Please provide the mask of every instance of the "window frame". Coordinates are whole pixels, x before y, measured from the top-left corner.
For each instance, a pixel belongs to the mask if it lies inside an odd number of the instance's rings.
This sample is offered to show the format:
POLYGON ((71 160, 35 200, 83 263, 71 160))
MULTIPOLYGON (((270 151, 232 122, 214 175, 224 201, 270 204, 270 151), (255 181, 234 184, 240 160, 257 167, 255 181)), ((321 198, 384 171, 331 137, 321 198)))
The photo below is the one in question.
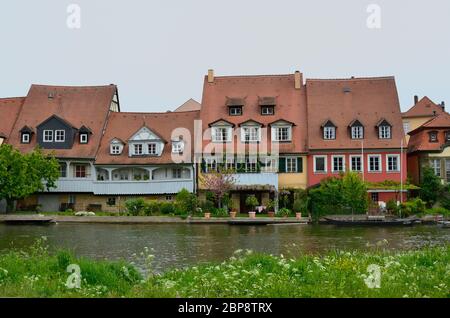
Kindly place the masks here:
POLYGON ((285 172, 288 173, 297 173, 298 170, 298 166, 297 157, 289 157, 289 156, 284 158, 285 160, 285 172), (289 165, 288 162, 290 161, 292 165, 292 161, 294 164, 295 165, 291 166, 291 169, 289 169, 289 165))
POLYGON ((266 106, 261 106, 261 115, 264 116, 270 116, 275 114, 275 106, 265 105, 266 106), (270 109, 271 111, 270 113, 264 112, 264 109, 270 109))
POLYGON ((378 127, 378 138, 381 139, 392 139, 392 127, 389 125, 382 125, 378 127), (383 135, 387 133, 388 136, 383 135), (385 132, 384 129, 387 129, 385 132))
POLYGON ((323 127, 323 139, 326 140, 335 140, 336 138, 336 127, 332 126, 327 126, 323 127))
POLYGON ((399 154, 387 154, 386 157, 386 171, 388 172, 392 172, 397 173, 401 171, 401 158, 399 154), (391 170, 389 166, 389 158, 395 158, 397 159, 396 166, 397 164, 397 169, 395 170, 391 170))
POLYGON ((43 139, 42 138, 43 142, 48 143, 53 142, 54 138, 54 131, 52 130, 43 130, 43 137, 42 135, 43 139), (49 139, 47 135, 45 134, 48 133, 51 138, 49 139))
POLYGON ((346 170, 345 163, 345 155, 332 155, 331 158, 332 173, 338 173, 345 172, 346 170), (336 170, 335 168, 335 164, 334 159, 342 159, 342 170, 336 170))
POLYGON ((87 144, 88 142, 88 134, 86 133, 81 133, 79 137, 79 140, 80 144, 87 144))
POLYGON ((65 130, 64 130, 59 129, 54 131, 54 142, 57 143, 61 143, 65 142, 66 133, 65 130), (60 136, 58 136, 58 133, 62 133, 63 134, 60 136), (58 137, 61 137, 62 136, 62 139, 58 137))
POLYGON ((261 141, 261 131, 260 126, 242 126, 241 129, 241 141, 245 143, 256 143, 261 141), (247 140, 246 136, 251 137, 252 135, 252 129, 254 133, 252 137, 256 137, 256 139, 250 139, 250 138, 247 140), (245 132, 248 131, 248 134, 245 132))
POLYGON ((144 153, 143 149, 144 151, 143 144, 141 143, 135 143, 137 144, 133 144, 133 155, 135 155, 139 156, 144 154, 144 153), (140 148, 140 153, 139 153, 136 151, 139 146, 140 148))
POLYGON ((31 139, 31 134, 29 133, 22 133, 21 136, 21 143, 24 144, 29 144, 31 139), (25 141, 24 137, 27 137, 25 141))
POLYGON ((363 172, 364 170, 364 160, 362 155, 350 155, 349 158, 349 171, 356 172, 363 172), (353 159, 355 158, 359 158, 360 170, 354 170, 353 167, 353 159))
POLYGON ((441 178, 442 169, 441 164, 441 159, 437 158, 438 159, 434 158, 430 159, 430 166, 433 170, 436 176, 439 176, 437 177, 441 178), (434 164, 436 162, 438 163, 435 167, 434 164), (436 173, 437 169, 439 172, 439 174, 436 173))
POLYGON ((274 137, 273 140, 275 142, 291 142, 292 140, 292 126, 287 125, 284 125, 280 126, 276 126, 272 127, 273 131, 272 136, 274 137), (280 135, 279 131, 282 129, 286 129, 286 139, 279 139, 280 135))
POLYGON ((232 134, 231 129, 233 128, 226 126, 214 126, 216 127, 212 127, 212 134, 211 138, 214 143, 224 143, 231 142, 232 134), (224 134, 223 135, 224 130, 226 133, 226 139, 223 138, 224 134), (220 139, 216 138, 220 135, 221 137, 220 139), (218 131, 221 131, 221 133, 219 134, 218 135, 218 131))
POLYGON ((110 146, 110 154, 113 155, 120 155, 122 151, 121 150, 121 146, 118 144, 113 144, 111 145, 110 146), (117 152, 115 152, 115 150, 117 147, 117 152))
POLYGON ((243 114, 243 107, 241 106, 229 106, 228 112, 229 114, 229 116, 242 116, 243 114), (239 110, 239 113, 234 113, 233 110, 239 110))
POLYGON ((184 142, 182 141, 173 141, 172 144, 172 153, 179 154, 183 153, 184 149, 184 142))
POLYGON ((429 142, 432 143, 437 143, 438 141, 438 132, 436 131, 430 131, 429 134, 429 142))
POLYGON ((149 143, 147 143, 147 154, 153 156, 157 155, 158 154, 157 143, 153 142, 149 143), (151 148, 155 148, 153 149, 151 149, 155 151, 150 152, 151 148))
POLYGON ((78 179, 80 179, 87 178, 88 176, 87 172, 86 165, 80 164, 75 164, 74 177, 78 179), (78 169, 81 168, 83 169, 78 169))
POLYGON ((315 174, 324 174, 328 173, 328 165, 327 160, 328 156, 326 155, 314 155, 313 158, 313 170, 315 174), (317 164, 316 159, 320 159, 318 158, 323 158, 324 160, 324 170, 322 171, 318 171, 317 168, 317 164))
POLYGON ((356 126, 351 126, 350 133, 351 131, 351 139, 354 140, 360 140, 364 139, 364 127, 359 125, 354 125, 356 126), (354 130, 359 130, 361 131, 357 133, 359 134, 354 134, 354 130), (361 137, 354 136, 356 135, 360 136, 361 137))
POLYGON ((380 173, 383 171, 382 162, 382 158, 381 154, 369 154, 367 157, 367 171, 370 173, 380 173), (379 170, 371 170, 370 161, 371 158, 378 158, 378 162, 379 170))

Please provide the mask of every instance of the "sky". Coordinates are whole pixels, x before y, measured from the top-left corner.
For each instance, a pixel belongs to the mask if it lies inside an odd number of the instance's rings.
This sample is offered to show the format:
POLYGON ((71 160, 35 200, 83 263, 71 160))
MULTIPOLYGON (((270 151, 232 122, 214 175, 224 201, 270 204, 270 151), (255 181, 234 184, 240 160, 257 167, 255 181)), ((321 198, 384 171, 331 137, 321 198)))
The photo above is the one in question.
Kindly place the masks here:
POLYGON ((428 96, 437 103, 445 100, 450 108, 450 0, 317 0, 313 1, 293 0, 126 0, 42 0, 38 1, 18 0, 3 0, 0 5, 0 97, 25 96, 31 84, 75 85, 101 85, 113 83, 118 85, 122 111, 143 111, 147 112, 172 110, 191 97, 201 102, 203 77, 211 67, 219 75, 284 74, 300 70, 306 78, 346 78, 352 76, 396 76, 402 111, 413 105, 413 95, 428 96))

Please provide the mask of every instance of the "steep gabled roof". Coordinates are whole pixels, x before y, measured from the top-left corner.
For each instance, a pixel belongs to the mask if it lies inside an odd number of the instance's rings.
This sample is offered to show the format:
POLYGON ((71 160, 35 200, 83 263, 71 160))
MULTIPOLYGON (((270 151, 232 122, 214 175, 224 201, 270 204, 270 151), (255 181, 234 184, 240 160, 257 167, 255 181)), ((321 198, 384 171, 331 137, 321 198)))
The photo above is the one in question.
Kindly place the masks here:
POLYGON ((142 157, 129 157, 129 143, 123 141, 127 141, 141 129, 146 127, 164 140, 172 140, 172 132, 176 129, 187 129, 191 135, 191 140, 184 139, 188 145, 193 151, 194 127, 194 121, 199 118, 199 111, 190 111, 188 112, 143 113, 112 113, 109 118, 107 125, 96 159, 96 164, 114 165, 131 164, 172 164, 171 144, 165 144, 163 152, 161 156, 142 157), (122 141, 125 146, 121 155, 110 155, 110 143, 114 139, 122 141))
POLYGON ((347 127, 356 118, 365 125, 364 141, 364 148, 382 149, 387 148, 400 148, 401 141, 404 140, 404 134, 399 102, 395 81, 394 77, 376 77, 370 78, 328 79, 306 79, 308 122, 308 142, 309 150, 332 149, 356 149, 361 147, 361 140, 353 140, 346 129, 337 129, 336 134, 336 139, 324 141, 321 127, 327 120, 331 120, 337 127, 347 127), (376 126, 385 120, 392 126, 392 139, 379 139, 376 126))
POLYGON ((1 138, 8 138, 10 134, 16 120, 21 110, 25 97, 16 97, 12 98, 0 98, 0 132, 3 137, 1 138))
POLYGON ((450 114, 444 112, 432 118, 417 128, 409 132, 408 134, 412 136, 420 131, 425 130, 435 129, 440 128, 444 128, 442 129, 449 128, 450 130, 450 114))
POLYGON ((77 139, 74 143, 72 149, 52 149, 56 157, 65 158, 94 158, 98 148, 103 129, 109 113, 112 100, 117 91, 116 85, 96 86, 61 86, 39 85, 32 85, 24 102, 8 142, 22 152, 28 152, 34 149, 37 144, 37 138, 32 138, 30 144, 21 144, 19 131, 23 126, 36 127, 40 124, 54 115, 68 122, 73 127, 89 126, 91 130, 98 133, 93 134, 88 143, 81 146, 77 139))
POLYGON ((191 98, 190 99, 174 110, 176 111, 174 112, 191 111, 199 111, 201 108, 201 104, 195 100, 191 98))
POLYGON ((403 118, 418 117, 425 117, 437 115, 444 112, 444 111, 441 106, 440 106, 436 104, 430 99, 426 96, 425 95, 418 103, 414 105, 407 111, 401 114, 403 118))

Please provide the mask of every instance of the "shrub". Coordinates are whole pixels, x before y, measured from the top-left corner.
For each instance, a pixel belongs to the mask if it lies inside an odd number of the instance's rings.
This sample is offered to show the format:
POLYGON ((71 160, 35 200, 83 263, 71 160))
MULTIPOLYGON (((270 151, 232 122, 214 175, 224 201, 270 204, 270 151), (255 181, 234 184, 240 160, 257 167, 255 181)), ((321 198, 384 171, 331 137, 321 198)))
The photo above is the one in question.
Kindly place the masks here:
POLYGON ((148 216, 157 215, 161 214, 161 202, 156 200, 150 200, 145 202, 144 210, 144 214, 148 216))
POLYGON ((212 212, 212 215, 216 217, 227 217, 229 214, 226 208, 214 208, 212 212))
POLYGON ((198 200, 196 195, 192 193, 190 193, 187 189, 183 189, 176 195, 175 202, 176 214, 181 215, 190 214, 195 212, 198 206, 198 200))
POLYGON ((250 211, 254 211, 255 207, 258 206, 259 202, 257 198, 253 195, 248 195, 245 201, 246 206, 247 206, 252 210, 250 211))
POLYGON ((200 206, 203 213, 212 213, 214 209, 214 203, 212 201, 208 200, 205 200, 200 203, 200 206))
POLYGON ((142 198, 138 198, 134 199, 130 199, 125 202, 125 206, 129 214, 134 215, 132 216, 142 215, 144 212, 145 204, 145 200, 142 198))
POLYGON ((436 201, 439 195, 442 190, 441 182, 439 177, 435 175, 434 170, 426 166, 423 170, 423 175, 422 182, 420 185, 419 195, 421 199, 425 201, 430 208, 436 201))
POLYGON ((308 212, 308 201, 309 201, 307 197, 303 197, 305 198, 297 199, 295 200, 293 206, 293 210, 296 212, 301 212, 303 216, 306 216, 308 212))
POLYGON ((448 216, 450 216, 450 210, 447 209, 442 207, 434 207, 436 208, 426 209, 424 213, 426 215, 441 215, 445 217, 448 216))
POLYGON ((272 212, 274 211, 277 204, 277 200, 269 200, 266 207, 267 211, 272 212))
POLYGON ((161 214, 166 215, 175 214, 175 207, 173 203, 171 202, 162 202, 160 208, 161 214))
POLYGON ((386 204, 386 209, 389 213, 394 214, 398 214, 399 207, 396 200, 390 199, 386 204))
POLYGON ((290 210, 286 208, 282 208, 278 210, 277 215, 278 216, 283 217, 287 217, 291 215, 291 210, 290 210))
POLYGON ((416 215, 423 214, 425 211, 425 207, 426 205, 424 201, 423 201, 419 198, 415 198, 415 199, 405 202, 401 205, 401 209, 399 211, 400 216, 403 217, 408 217, 412 215, 416 215))

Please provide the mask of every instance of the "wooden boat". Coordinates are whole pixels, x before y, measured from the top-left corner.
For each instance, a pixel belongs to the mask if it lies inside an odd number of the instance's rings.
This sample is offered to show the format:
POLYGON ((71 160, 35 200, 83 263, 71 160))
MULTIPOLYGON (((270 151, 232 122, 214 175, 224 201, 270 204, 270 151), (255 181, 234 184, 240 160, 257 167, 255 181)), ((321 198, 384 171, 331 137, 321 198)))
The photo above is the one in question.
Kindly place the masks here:
POLYGON ((3 222, 8 225, 46 225, 53 224, 57 223, 52 219, 54 218, 42 217, 8 217, 4 219, 3 218, 3 222))
POLYGON ((416 221, 416 219, 352 219, 344 219, 324 217, 328 224, 344 226, 412 226, 416 221))
POLYGON ((442 221, 438 222, 438 225, 444 228, 450 228, 450 221, 442 221))

